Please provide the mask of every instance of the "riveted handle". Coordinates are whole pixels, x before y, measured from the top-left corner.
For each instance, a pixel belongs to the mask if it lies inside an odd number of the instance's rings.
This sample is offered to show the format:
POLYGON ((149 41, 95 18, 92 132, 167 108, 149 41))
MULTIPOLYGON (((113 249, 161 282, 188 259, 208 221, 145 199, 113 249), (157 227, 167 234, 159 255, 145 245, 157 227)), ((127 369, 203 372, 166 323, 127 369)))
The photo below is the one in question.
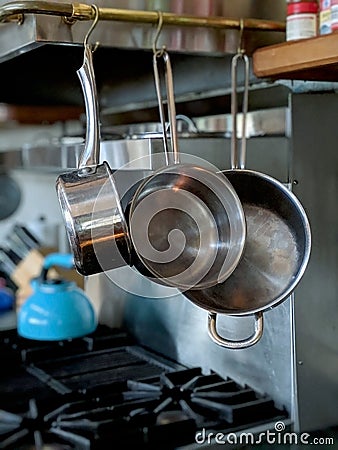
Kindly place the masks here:
POLYGON ((208 313, 208 329, 209 335, 214 342, 219 345, 226 348, 233 349, 242 349, 247 348, 255 344, 259 341, 262 336, 263 332, 263 312, 255 313, 254 319, 255 319, 254 331, 252 335, 245 339, 237 341, 227 339, 223 337, 218 333, 216 324, 217 320, 217 313, 208 313))

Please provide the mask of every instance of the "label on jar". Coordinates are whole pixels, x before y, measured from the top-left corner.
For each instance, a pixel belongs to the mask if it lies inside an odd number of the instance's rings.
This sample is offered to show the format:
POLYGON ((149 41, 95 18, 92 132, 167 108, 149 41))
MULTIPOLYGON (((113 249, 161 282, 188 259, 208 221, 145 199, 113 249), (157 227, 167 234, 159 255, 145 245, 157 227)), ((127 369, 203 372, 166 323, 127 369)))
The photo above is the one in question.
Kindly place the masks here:
POLYGON ((319 21, 320 21, 319 28, 319 34, 322 35, 331 33, 332 30, 331 25, 332 27, 331 14, 331 0, 321 0, 320 4, 320 8, 319 21))
POLYGON ((301 13, 303 14, 294 14, 287 17, 286 28, 286 41, 302 39, 313 37, 317 35, 317 18, 316 14, 309 13, 307 14, 301 13))
POLYGON ((320 24, 319 31, 321 35, 327 34, 331 33, 332 22, 331 17, 331 9, 329 9, 320 12, 320 24))
POLYGON ((323 10, 328 9, 330 9, 331 5, 331 0, 321 0, 320 4, 320 8, 323 10))
POLYGON ((332 0, 331 11, 331 27, 332 31, 337 31, 338 29, 338 0, 332 0))

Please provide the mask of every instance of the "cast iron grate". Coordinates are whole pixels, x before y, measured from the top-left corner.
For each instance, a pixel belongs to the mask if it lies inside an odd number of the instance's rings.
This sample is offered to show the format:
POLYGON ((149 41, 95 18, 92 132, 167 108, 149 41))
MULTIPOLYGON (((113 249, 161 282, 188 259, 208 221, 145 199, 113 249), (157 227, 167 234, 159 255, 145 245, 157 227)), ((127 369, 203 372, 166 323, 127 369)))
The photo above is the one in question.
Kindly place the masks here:
POLYGON ((18 335, 16 330, 10 330, 0 336, 0 348, 6 350, 7 354, 12 356, 12 358, 24 363, 29 363, 40 362, 50 358, 51 354, 55 358, 79 355, 94 351, 132 345, 134 342, 132 338, 127 332, 116 329, 113 330, 108 327, 100 325, 95 332, 82 338, 71 339, 62 341, 51 342, 45 341, 37 341, 23 338, 18 335))
POLYGON ((225 379, 215 373, 204 374, 200 368, 188 369, 134 344, 127 336, 117 332, 115 337, 111 330, 101 329, 96 335, 63 343, 32 343, 12 335, 1 340, 0 346, 12 355, 20 355, 20 358, 10 358, 13 367, 0 374, 0 448, 21 450, 33 447, 38 450, 46 448, 77 450, 133 447, 143 449, 173 449, 194 443, 196 433, 204 428, 225 432, 236 431, 260 424, 271 423, 287 418, 287 412, 276 408, 271 398, 259 394, 249 387, 240 385, 231 379, 225 379))

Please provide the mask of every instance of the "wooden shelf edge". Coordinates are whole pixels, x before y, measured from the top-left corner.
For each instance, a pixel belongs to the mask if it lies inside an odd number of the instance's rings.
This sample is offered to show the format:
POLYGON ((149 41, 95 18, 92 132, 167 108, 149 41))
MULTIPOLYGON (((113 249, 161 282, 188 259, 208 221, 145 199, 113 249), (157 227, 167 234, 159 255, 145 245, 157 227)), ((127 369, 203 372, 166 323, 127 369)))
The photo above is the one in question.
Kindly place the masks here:
POLYGON ((84 111, 83 108, 75 106, 45 106, 11 105, 0 103, 0 123, 12 122, 13 121, 22 124, 30 124, 53 123, 61 121, 75 120, 79 120, 81 115, 84 111))
POLYGON ((317 81, 338 81, 338 33, 331 34, 295 41, 291 41, 261 48, 255 51, 253 55, 253 70, 256 77, 260 78, 316 80, 317 81))

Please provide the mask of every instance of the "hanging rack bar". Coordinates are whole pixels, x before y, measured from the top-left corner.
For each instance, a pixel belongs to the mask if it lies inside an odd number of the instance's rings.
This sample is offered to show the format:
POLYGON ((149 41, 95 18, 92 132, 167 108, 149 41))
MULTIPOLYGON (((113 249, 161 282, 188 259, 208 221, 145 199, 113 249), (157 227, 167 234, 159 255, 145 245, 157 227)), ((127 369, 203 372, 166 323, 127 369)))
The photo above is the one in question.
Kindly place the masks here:
MULTIPOLYGON (((26 14, 34 14, 51 15, 64 17, 70 20, 93 20, 95 16, 94 8, 91 5, 79 3, 60 3, 44 1, 30 1, 10 2, 0 7, 0 22, 8 21, 26 14)), ((216 16, 206 17, 186 15, 180 15, 163 11, 163 25, 169 25, 189 27, 198 27, 218 29, 240 29, 241 23, 241 19, 234 19, 216 16)), ((156 24, 158 21, 158 11, 152 11, 132 10, 108 8, 99 8, 99 19, 106 21, 115 21, 156 24)), ((243 19, 243 28, 247 30, 270 31, 285 32, 285 23, 282 22, 247 18, 249 19, 243 19)))

